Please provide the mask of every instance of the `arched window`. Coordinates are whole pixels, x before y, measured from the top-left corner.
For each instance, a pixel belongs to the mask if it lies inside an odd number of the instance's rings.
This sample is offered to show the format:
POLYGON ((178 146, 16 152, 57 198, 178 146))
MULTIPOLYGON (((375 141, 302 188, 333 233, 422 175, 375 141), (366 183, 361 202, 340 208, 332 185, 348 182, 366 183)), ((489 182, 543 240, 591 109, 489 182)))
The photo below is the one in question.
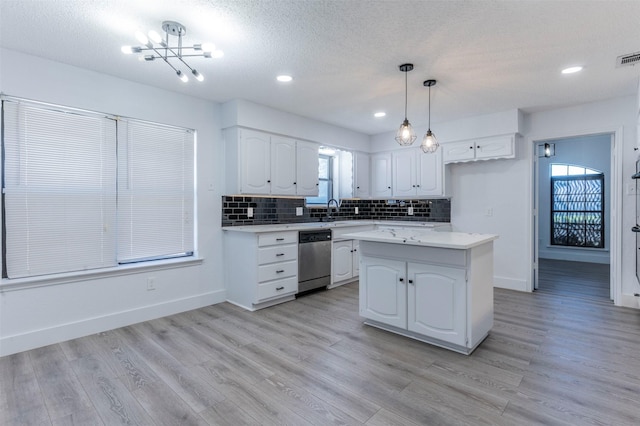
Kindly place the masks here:
POLYGON ((577 165, 555 163, 550 165, 551 179, 551 232, 550 239, 551 245, 599 248, 604 248, 604 174, 600 171, 577 165))

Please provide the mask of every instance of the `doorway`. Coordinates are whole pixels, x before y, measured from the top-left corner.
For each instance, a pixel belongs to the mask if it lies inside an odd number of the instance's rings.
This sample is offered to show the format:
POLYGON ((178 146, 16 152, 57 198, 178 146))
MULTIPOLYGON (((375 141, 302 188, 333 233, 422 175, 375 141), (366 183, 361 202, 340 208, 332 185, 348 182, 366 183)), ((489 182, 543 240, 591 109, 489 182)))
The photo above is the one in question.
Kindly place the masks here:
POLYGON ((585 297, 603 300, 613 299, 611 266, 612 228, 611 206, 615 199, 614 186, 614 166, 612 159, 615 138, 613 133, 604 133, 534 141, 534 289, 542 292, 573 297, 585 297))

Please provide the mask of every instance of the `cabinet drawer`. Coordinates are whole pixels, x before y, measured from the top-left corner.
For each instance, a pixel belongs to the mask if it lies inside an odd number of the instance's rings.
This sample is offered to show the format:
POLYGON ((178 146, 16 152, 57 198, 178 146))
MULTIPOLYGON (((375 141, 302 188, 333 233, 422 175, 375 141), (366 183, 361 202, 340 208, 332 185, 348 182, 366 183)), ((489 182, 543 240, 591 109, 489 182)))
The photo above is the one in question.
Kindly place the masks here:
POLYGON ((297 271, 298 261, 291 261, 289 262, 283 262, 260 266, 258 268, 258 281, 261 282, 284 278, 292 276, 297 279, 297 271))
POLYGON ((289 245, 280 245, 261 248, 258 249, 258 264, 261 265, 277 262, 289 261, 297 259, 298 248, 296 244, 291 244, 289 245))
POLYGON ((280 244, 284 244, 297 243, 298 237, 298 231, 290 231, 288 232, 284 232, 264 233, 258 235, 258 246, 260 247, 280 244))
POLYGON ((298 284, 296 277, 290 277, 285 279, 274 281, 267 283, 258 285, 257 294, 257 300, 259 301, 267 299, 297 292, 298 284))

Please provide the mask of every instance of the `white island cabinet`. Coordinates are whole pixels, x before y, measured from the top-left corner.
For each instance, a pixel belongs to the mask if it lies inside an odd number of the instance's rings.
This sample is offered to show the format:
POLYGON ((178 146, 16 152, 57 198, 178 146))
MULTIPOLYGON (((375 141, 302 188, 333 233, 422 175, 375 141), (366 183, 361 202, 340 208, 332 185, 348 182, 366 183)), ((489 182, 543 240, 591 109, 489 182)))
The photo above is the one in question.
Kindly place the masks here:
POLYGON ((405 229, 387 229, 344 235, 360 241, 360 292, 359 311, 367 324, 468 355, 486 338, 493 324, 493 242, 498 236, 449 232, 434 232, 405 229))

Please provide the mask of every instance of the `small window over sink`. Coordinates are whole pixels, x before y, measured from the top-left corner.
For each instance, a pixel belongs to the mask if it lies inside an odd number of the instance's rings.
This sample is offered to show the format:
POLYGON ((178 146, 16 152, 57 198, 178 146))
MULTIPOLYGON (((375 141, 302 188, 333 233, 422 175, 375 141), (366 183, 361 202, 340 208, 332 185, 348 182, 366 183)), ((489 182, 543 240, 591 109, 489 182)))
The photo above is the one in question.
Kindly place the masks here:
POLYGON ((319 192, 317 197, 306 197, 306 205, 309 207, 324 207, 331 198, 339 199, 352 197, 353 167, 353 156, 351 152, 333 148, 322 146, 319 149, 318 177, 319 175, 319 192))

